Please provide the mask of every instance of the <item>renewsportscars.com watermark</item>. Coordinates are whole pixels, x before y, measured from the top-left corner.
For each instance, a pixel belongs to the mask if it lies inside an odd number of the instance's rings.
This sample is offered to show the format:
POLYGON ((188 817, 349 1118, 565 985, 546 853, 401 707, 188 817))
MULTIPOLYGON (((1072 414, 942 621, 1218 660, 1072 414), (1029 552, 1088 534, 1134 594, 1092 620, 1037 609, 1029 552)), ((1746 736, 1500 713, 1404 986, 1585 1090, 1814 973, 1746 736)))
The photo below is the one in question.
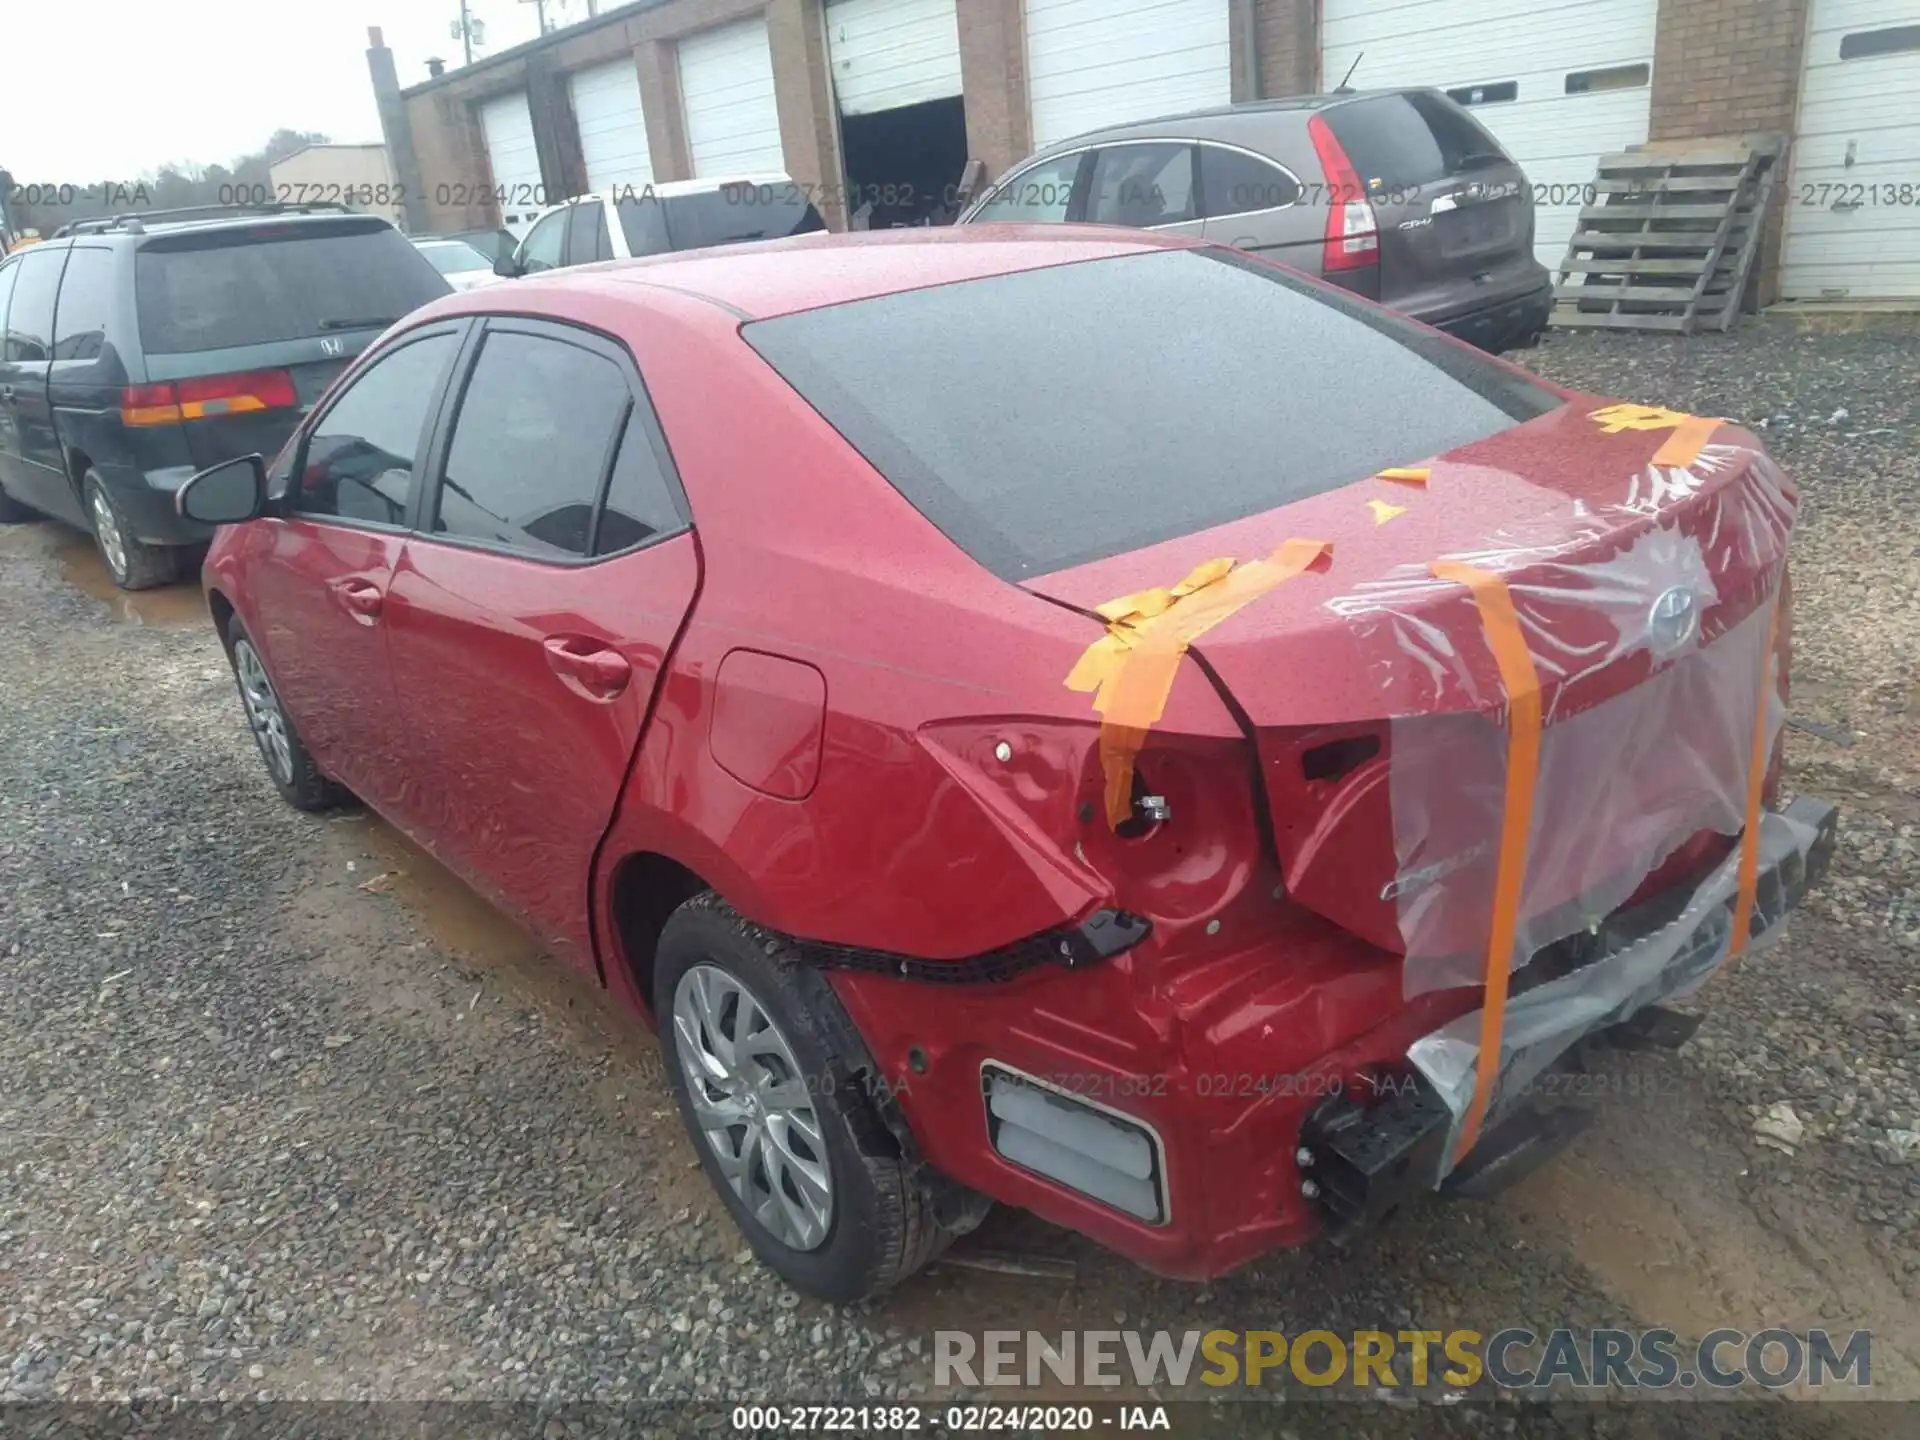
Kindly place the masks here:
POLYGON ((1667 1389, 1846 1385, 1861 1391, 1871 1386, 1871 1332, 1718 1329, 1690 1344, 1669 1328, 1534 1331, 1514 1326, 1487 1334, 1465 1329, 1286 1333, 1266 1330, 1142 1331, 1137 1330, 934 1332, 935 1386, 1169 1386, 1253 1386, 1290 1380, 1309 1386, 1470 1388, 1487 1383, 1508 1390, 1546 1390, 1553 1387, 1667 1389))

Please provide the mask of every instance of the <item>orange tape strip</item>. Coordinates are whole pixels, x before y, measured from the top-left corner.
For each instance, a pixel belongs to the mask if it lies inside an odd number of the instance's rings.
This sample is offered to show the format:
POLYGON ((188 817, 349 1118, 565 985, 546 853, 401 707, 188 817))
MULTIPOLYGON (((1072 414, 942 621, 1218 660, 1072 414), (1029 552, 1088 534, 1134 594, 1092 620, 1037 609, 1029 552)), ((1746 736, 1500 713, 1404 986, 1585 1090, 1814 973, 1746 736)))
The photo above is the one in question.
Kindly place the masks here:
POLYGON ((1498 664, 1508 701, 1508 748, 1506 784, 1484 981, 1485 987, 1474 1092, 1453 1157, 1457 1164, 1476 1144, 1500 1066, 1502 1036, 1539 760, 1542 717, 1538 677, 1506 583, 1500 575, 1458 562, 1436 562, 1430 567, 1437 578, 1459 582, 1471 590, 1490 649, 1498 664))
POLYGON ((1392 467, 1375 472, 1375 478, 1416 486, 1425 486, 1430 476, 1430 467, 1392 467))
POLYGON ((1774 681, 1774 661, 1779 622, 1779 600, 1776 594, 1770 618, 1767 643, 1755 713, 1747 783, 1746 807, 1738 876, 1738 888, 1727 960, 1732 960, 1746 951, 1757 889, 1762 794, 1768 762, 1767 724, 1774 681))
POLYGON ((1109 824, 1116 827, 1131 816, 1134 764, 1149 729, 1161 719, 1182 658, 1191 642, 1276 586, 1308 569, 1332 550, 1327 542, 1290 538, 1267 557, 1236 566, 1231 559, 1215 559, 1197 567, 1177 585, 1140 592, 1098 606, 1109 632, 1083 653, 1064 683, 1070 690, 1094 694, 1093 708, 1103 717, 1099 746, 1105 782, 1105 806, 1109 824))
POLYGON ((1678 425, 1652 457, 1651 463, 1662 466, 1686 466, 1693 463, 1722 422, 1719 418, 1688 415, 1681 419, 1678 425))

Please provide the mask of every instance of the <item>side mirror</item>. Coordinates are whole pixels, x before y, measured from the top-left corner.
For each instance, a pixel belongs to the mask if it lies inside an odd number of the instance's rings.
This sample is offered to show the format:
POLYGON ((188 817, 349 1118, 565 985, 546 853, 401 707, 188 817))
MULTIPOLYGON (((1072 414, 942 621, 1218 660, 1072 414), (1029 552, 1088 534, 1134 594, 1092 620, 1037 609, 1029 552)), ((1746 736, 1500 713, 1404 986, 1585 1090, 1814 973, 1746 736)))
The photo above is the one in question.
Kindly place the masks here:
POLYGON ((500 255, 493 263, 493 273, 497 276, 504 278, 517 278, 523 273, 514 254, 510 253, 500 255))
POLYGON ((187 519, 214 525, 240 523, 257 518, 264 512, 266 495, 266 462, 260 454, 254 453, 210 467, 195 474, 175 493, 176 512, 187 519))

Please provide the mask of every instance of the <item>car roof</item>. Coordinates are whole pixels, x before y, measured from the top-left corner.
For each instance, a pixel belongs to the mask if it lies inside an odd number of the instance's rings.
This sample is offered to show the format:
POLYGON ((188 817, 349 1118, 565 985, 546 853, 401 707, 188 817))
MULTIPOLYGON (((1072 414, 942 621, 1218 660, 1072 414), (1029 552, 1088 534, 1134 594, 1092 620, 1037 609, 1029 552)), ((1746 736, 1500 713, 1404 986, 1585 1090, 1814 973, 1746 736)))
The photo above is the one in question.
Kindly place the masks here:
POLYGON ((353 229, 369 229, 368 220, 391 228, 391 223, 380 216, 331 208, 318 210, 282 210, 266 206, 255 208, 219 207, 219 213, 209 215, 180 212, 155 211, 144 214, 139 211, 71 222, 54 238, 95 242, 123 237, 136 242, 149 236, 285 225, 321 229, 350 223, 353 229))
POLYGON ((1173 134, 1201 139, 1226 138, 1257 132, 1287 117, 1311 114, 1344 103, 1417 92, 1428 87, 1391 87, 1365 90, 1345 90, 1208 107, 1102 127, 1062 139, 1032 153, 1032 159, 1111 140, 1173 134))
POLYGON ((652 195, 664 199, 696 194, 711 193, 730 186, 745 185, 757 186, 792 185, 792 179, 783 172, 757 172, 744 174, 673 181, 655 181, 642 186, 615 186, 593 194, 599 198, 652 195))
POLYGON ((663 288, 723 306, 744 319, 757 319, 978 278, 1155 251, 1200 248, 1201 239, 1110 227, 1044 224, 986 224, 963 227, 912 227, 874 232, 832 233, 826 232, 553 270, 487 291, 452 296, 431 306, 435 315, 504 309, 510 294, 535 295, 542 291, 595 295, 616 303, 643 301, 646 288, 663 288))

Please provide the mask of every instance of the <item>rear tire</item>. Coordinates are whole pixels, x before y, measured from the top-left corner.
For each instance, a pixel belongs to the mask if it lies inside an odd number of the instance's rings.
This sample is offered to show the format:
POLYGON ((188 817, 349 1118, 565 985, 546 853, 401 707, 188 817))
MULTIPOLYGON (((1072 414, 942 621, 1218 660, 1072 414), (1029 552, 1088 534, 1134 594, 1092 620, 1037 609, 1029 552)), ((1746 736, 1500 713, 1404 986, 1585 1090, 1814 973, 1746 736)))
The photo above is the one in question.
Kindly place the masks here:
POLYGON ((938 1175, 920 1161, 883 1081, 832 990, 779 936, 747 921, 710 890, 688 901, 668 919, 658 944, 653 1002, 671 1087, 707 1176, 758 1257, 795 1289, 822 1300, 845 1304, 885 1291, 921 1268, 984 1217, 989 1202, 938 1175), (794 1215, 816 1222, 818 1233, 794 1234, 794 1215), (699 1109, 689 1087, 703 1085, 699 1109), (817 1178, 826 1173, 824 1206, 817 1178), (700 991, 715 1003, 702 1010, 700 991))
POLYGON ((179 578, 181 555, 176 547, 150 545, 134 537, 124 516, 97 472, 89 467, 83 478, 83 498, 98 548, 112 579, 119 588, 136 591, 170 583, 179 578))
POLYGON ((237 615, 229 621, 226 634, 227 646, 247 720, 272 780, 286 802, 303 812, 334 808, 350 796, 322 773, 283 709, 257 649, 237 615))

